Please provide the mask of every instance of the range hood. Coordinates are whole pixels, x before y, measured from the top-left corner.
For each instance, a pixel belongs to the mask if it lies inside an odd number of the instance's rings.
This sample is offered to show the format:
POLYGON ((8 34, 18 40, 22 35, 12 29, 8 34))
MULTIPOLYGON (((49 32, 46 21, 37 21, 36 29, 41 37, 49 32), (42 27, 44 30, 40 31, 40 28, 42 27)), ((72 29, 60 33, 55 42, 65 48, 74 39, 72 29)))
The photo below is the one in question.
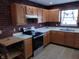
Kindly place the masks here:
POLYGON ((38 18, 38 16, 36 15, 26 15, 26 18, 38 18))

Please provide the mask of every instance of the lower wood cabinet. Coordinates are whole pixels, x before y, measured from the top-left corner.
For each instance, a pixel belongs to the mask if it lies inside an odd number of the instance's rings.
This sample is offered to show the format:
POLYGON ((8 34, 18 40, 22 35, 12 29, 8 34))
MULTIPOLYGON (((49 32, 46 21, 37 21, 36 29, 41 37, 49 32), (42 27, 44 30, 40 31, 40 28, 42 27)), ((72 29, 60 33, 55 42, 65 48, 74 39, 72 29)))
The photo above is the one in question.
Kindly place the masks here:
POLYGON ((74 33, 69 32, 65 32, 65 38, 64 36, 65 41, 65 45, 72 47, 74 47, 74 42, 75 38, 74 33))
POLYGON ((46 32, 44 36, 44 46, 45 46, 49 43, 51 43, 49 42, 59 44, 63 45, 75 48, 79 48, 79 33, 69 32, 56 31, 48 31, 50 32, 46 32))
POLYGON ((64 44, 64 32, 56 31, 52 31, 51 36, 51 42, 60 44, 64 44))
POLYGON ((29 39, 24 40, 24 47, 25 49, 24 48, 25 55, 25 59, 26 59, 32 55, 32 39, 31 38, 29 39))
POLYGON ((44 36, 44 41, 43 39, 44 43, 44 47, 45 46, 49 43, 50 43, 50 32, 46 32, 44 36))
POLYGON ((75 39, 74 43, 75 41, 74 46, 75 48, 79 48, 79 33, 75 33, 74 36, 75 34, 75 38, 74 41, 75 39))

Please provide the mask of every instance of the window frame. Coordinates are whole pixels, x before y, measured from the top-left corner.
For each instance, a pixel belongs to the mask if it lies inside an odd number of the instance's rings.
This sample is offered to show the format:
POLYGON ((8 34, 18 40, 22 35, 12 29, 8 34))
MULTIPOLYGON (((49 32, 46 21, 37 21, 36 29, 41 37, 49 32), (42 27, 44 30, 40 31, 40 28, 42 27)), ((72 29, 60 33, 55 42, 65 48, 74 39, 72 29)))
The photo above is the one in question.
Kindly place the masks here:
POLYGON ((59 14, 60 26, 78 26, 78 22, 79 16, 79 9, 78 8, 75 9, 68 9, 60 10, 59 14), (61 24, 62 20, 62 16, 61 18, 62 14, 62 11, 69 10, 76 10, 77 9, 78 11, 77 23, 76 25, 73 25, 61 24))

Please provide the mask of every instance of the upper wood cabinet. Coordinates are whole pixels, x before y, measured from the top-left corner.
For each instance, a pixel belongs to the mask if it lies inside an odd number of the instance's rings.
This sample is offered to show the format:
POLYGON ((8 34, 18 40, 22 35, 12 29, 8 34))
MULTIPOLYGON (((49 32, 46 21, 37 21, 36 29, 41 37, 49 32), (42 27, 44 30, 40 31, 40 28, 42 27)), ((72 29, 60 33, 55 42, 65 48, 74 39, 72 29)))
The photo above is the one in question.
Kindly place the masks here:
POLYGON ((33 10, 32 6, 27 5, 26 8, 26 14, 28 15, 32 15, 33 14, 33 10))
POLYGON ((48 22, 48 10, 44 9, 43 10, 43 19, 42 17, 43 21, 44 22, 48 22))
POLYGON ((39 8, 27 5, 26 8, 26 14, 29 15, 37 15, 37 9, 39 8))
POLYGON ((32 7, 33 9, 33 15, 37 15, 37 12, 38 8, 36 7, 32 7))
POLYGON ((53 9, 49 11, 49 16, 50 22, 59 22, 59 9, 53 9))
POLYGON ((11 5, 11 11, 12 21, 13 25, 23 25, 27 24, 27 20, 26 15, 37 15, 38 17, 38 23, 50 22, 49 21, 49 15, 48 17, 49 13, 49 10, 44 9, 32 6, 20 4, 15 3, 11 5))
POLYGON ((38 23, 42 23, 43 19, 42 20, 43 14, 43 9, 42 8, 38 8, 37 11, 38 19, 38 23))
POLYGON ((19 4, 12 4, 11 7, 11 14, 12 18, 11 16, 12 20, 12 25, 22 25, 26 24, 25 17, 25 5, 19 4))

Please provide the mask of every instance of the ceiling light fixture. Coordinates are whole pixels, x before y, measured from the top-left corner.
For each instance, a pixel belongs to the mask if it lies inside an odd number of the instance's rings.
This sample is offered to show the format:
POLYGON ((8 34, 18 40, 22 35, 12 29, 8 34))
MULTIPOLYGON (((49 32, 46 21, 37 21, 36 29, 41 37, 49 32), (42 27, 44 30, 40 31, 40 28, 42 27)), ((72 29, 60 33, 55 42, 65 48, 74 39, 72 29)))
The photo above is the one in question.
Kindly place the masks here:
POLYGON ((52 3, 54 2, 49 2, 50 5, 54 4, 52 3))

